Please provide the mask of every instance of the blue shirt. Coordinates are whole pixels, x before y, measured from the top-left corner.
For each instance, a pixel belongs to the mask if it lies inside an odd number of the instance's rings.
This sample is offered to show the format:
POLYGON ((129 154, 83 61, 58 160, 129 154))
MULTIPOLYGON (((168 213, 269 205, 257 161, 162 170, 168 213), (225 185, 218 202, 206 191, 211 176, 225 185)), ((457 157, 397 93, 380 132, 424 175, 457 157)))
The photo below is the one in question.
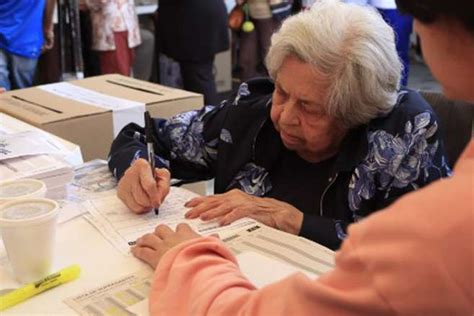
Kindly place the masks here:
POLYGON ((5 50, 10 53, 29 58, 38 58, 41 52, 41 48, 43 44, 43 17, 45 5, 45 0, 0 0, 0 48, 5 50))

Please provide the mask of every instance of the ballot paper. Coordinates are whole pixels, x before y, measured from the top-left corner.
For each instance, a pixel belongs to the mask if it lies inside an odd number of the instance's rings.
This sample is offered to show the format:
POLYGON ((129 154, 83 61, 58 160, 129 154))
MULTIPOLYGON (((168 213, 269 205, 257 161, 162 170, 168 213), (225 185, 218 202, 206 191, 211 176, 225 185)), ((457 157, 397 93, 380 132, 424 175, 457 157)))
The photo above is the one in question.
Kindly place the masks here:
POLYGON ((2 160, 0 160, 0 180, 11 180, 27 178, 32 178, 44 181, 47 188, 46 198, 61 199, 66 197, 67 193, 67 184, 70 183, 73 177, 73 168, 67 163, 59 157, 48 155, 35 155, 2 160))
MULTIPOLYGON (((15 118, 4 113, 0 113, 0 136, 7 135, 11 135, 20 133, 33 131, 36 133, 40 134, 47 139, 49 146, 60 148, 62 147, 61 151, 59 154, 65 161, 71 165, 77 165, 82 163, 82 155, 79 146, 61 139, 58 137, 15 118)), ((21 149, 26 150, 32 150, 44 151, 43 145, 41 146, 35 146, 35 148, 28 146, 21 149)))
POLYGON ((149 294, 151 285, 152 269, 144 269, 131 274, 117 279, 110 282, 88 290, 76 296, 64 300, 65 303, 80 315, 90 315, 113 316, 134 315, 127 311, 127 307, 131 306, 139 302, 144 302, 149 294))
POLYGON ((157 225, 161 224, 165 224, 169 226, 173 229, 180 223, 187 223, 200 234, 205 235, 217 234, 224 236, 231 233, 256 223, 253 219, 245 218, 239 220, 227 226, 221 226, 215 221, 204 222, 199 219, 187 220, 184 216, 187 210, 183 205, 191 199, 198 196, 197 194, 182 188, 172 187, 165 201, 159 208, 159 216, 152 212, 138 215, 129 210, 115 195, 89 200, 92 207, 84 217, 102 233, 106 239, 110 241, 118 250, 125 254, 130 254, 130 247, 138 238, 147 233, 152 233, 157 225))
MULTIPOLYGON (((223 240, 235 255, 240 270, 245 277, 259 289, 270 284, 281 280, 295 273, 301 273, 314 280, 324 273, 334 268, 334 251, 304 238, 286 233, 269 227, 257 222, 247 228, 235 232, 223 240)), ((149 315, 149 304, 148 299, 152 275, 151 269, 145 269, 119 279, 112 281, 73 297, 65 300, 68 305, 81 315, 104 315, 108 316, 123 315, 137 315, 144 316, 149 315)))
POLYGON ((116 196, 116 191, 117 181, 109 170, 107 163, 105 160, 96 159, 78 166, 74 170, 74 177, 69 188, 70 189, 69 196, 69 200, 81 201, 85 201, 108 196, 116 196))
POLYGON ((273 281, 296 271, 300 271, 310 277, 318 277, 334 268, 334 251, 305 238, 290 234, 267 226, 260 223, 257 223, 249 227, 229 235, 222 240, 230 250, 241 260, 243 272, 252 280, 261 285, 267 284, 267 280, 273 281), (273 268, 269 269, 267 264, 258 265, 252 264, 252 262, 261 261, 261 256, 275 260, 282 263, 278 266, 282 269, 273 268), (258 254, 258 257, 253 256, 252 254, 258 254), (275 276, 271 275, 275 272, 275 276))
MULTIPOLYGON (((7 129, 3 128, 3 133, 0 134, 0 180, 11 180, 27 178, 32 178, 44 181, 46 185, 47 189, 46 197, 56 199, 66 198, 67 194, 67 184, 72 180, 73 174, 73 167, 63 159, 71 152, 59 139, 39 130, 29 130, 17 132, 11 132, 11 128, 7 129)), ((6 118, 2 115, 2 119, 6 118)))
MULTIPOLYGON (((239 268, 243 275, 254 285, 258 288, 261 288, 270 284, 281 280, 295 273, 302 273, 312 279, 318 278, 315 274, 299 268, 284 261, 277 260, 271 257, 252 251, 244 251, 236 256, 239 268)), ((127 307, 127 310, 134 315, 144 316, 149 315, 149 300, 145 299, 127 307)))
POLYGON ((91 207, 88 201, 79 202, 75 201, 66 200, 57 200, 60 208, 58 220, 58 224, 61 224, 73 219, 83 214, 88 212, 91 207))
POLYGON ((145 316, 149 315, 149 301, 150 300, 146 299, 135 304, 128 307, 127 306, 127 311, 131 313, 133 314, 131 315, 136 315, 145 316))
POLYGON ((28 131, 9 134, 0 134, 0 160, 5 160, 20 157, 43 154, 46 154, 62 156, 64 152, 69 150, 58 140, 42 132, 32 130, 34 131, 28 131))

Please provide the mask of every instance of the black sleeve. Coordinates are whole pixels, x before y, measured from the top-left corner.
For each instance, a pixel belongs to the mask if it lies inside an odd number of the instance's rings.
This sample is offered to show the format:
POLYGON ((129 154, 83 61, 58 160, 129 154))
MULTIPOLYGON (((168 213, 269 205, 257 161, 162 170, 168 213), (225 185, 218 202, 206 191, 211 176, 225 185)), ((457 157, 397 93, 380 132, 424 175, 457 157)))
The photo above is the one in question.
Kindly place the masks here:
POLYGON ((337 250, 340 246, 342 242, 346 235, 346 229, 349 224, 342 221, 336 220, 321 216, 308 214, 304 214, 302 226, 299 235, 306 238, 314 241, 320 244, 333 250, 337 250))
MULTIPOLYGON (((216 160, 220 133, 226 116, 226 102, 220 106, 206 106, 199 110, 181 113, 169 119, 154 119, 155 129, 154 138, 156 167, 169 169, 173 178, 196 181, 214 178, 214 166, 216 160)), ((121 178, 125 172, 136 159, 142 158, 147 159, 147 152, 144 128, 133 123, 124 127, 112 144, 109 156, 109 168, 117 179, 121 178)))

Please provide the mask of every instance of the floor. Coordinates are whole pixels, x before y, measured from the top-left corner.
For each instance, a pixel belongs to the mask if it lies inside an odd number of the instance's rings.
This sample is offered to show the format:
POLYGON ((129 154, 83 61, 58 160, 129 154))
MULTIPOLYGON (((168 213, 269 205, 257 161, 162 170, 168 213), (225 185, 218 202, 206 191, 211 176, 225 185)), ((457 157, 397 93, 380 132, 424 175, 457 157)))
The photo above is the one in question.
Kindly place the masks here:
POLYGON ((416 57, 412 57, 411 59, 409 79, 408 82, 408 87, 417 90, 424 90, 440 92, 441 88, 440 84, 434 79, 429 69, 423 61, 416 57))

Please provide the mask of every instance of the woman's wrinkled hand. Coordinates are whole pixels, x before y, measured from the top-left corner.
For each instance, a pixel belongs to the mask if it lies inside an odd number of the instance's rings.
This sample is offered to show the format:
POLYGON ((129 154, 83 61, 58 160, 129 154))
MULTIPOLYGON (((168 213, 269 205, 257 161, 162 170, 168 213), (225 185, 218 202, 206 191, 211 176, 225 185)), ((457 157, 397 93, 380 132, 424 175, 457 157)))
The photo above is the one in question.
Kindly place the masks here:
POLYGON ((149 264, 154 270, 162 258, 169 250, 178 245, 192 239, 200 237, 200 235, 193 231, 189 225, 183 223, 176 226, 176 231, 173 231, 169 226, 163 225, 156 226, 154 233, 146 234, 137 240, 135 246, 131 248, 131 251, 134 256, 148 264, 149 264))
POLYGON ((190 219, 199 218, 204 221, 217 220, 220 225, 227 225, 241 218, 246 217, 252 218, 264 224, 281 230, 289 233, 296 234, 300 232, 303 219, 303 213, 296 208, 289 204, 272 198, 267 198, 255 197, 236 189, 228 192, 211 196, 196 197, 185 204, 185 206, 191 208, 186 214, 186 218, 190 219))
POLYGON ((155 170, 156 176, 156 182, 152 174, 150 164, 144 159, 138 159, 128 168, 123 176, 118 183, 117 192, 118 197, 123 201, 125 205, 135 213, 139 214, 147 212, 154 208, 159 207, 162 203, 170 190, 170 174, 168 170, 156 168, 155 170))

